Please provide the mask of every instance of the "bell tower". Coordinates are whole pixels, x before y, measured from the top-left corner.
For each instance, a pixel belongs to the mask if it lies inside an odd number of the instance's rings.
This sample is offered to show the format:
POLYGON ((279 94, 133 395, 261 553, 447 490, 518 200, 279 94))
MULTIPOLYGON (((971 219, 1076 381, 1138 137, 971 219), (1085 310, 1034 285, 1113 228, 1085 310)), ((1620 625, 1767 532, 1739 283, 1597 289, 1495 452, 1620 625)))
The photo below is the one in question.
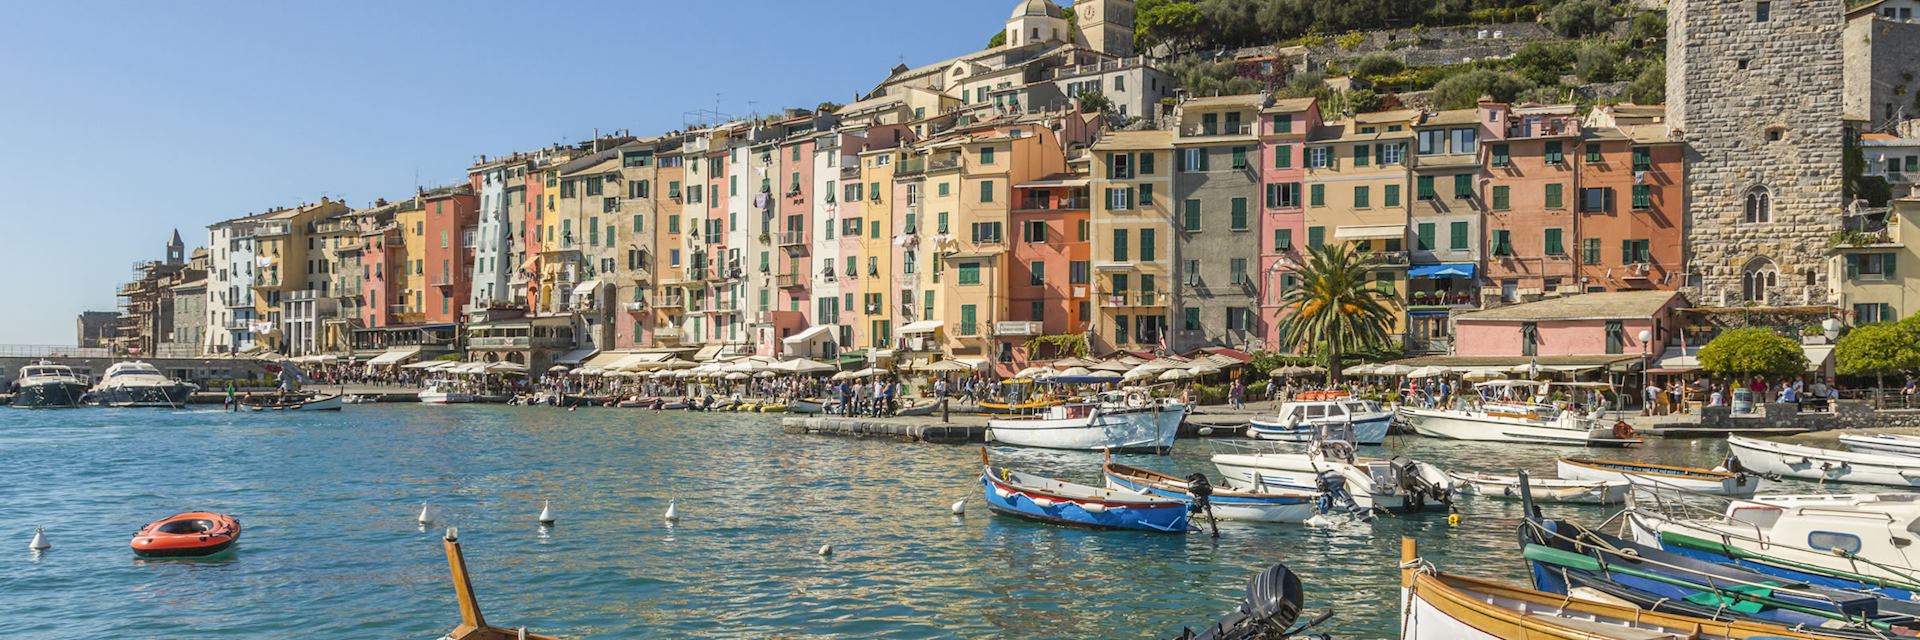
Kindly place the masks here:
POLYGON ((1135 12, 1133 0, 1079 0, 1074 3, 1075 18, 1081 41, 1089 48, 1119 57, 1130 57, 1134 55, 1135 12))

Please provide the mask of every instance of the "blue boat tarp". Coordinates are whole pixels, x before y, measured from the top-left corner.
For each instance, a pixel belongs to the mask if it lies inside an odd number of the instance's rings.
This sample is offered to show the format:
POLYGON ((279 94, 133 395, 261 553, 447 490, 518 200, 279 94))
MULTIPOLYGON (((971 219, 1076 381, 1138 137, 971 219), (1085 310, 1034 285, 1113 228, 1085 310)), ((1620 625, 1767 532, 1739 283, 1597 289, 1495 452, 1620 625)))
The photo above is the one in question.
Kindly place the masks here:
POLYGON ((1409 278, 1447 279, 1461 278, 1470 279, 1474 277, 1476 272, 1476 265, 1469 263, 1457 263, 1453 264, 1421 265, 1411 267, 1408 272, 1409 278))

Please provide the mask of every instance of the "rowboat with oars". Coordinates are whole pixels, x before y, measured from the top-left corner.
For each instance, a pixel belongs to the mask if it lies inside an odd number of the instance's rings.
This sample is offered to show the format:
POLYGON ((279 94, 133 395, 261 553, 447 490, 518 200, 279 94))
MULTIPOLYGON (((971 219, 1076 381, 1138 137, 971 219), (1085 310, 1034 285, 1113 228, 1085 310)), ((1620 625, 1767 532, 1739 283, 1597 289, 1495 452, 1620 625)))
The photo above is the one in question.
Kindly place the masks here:
POLYGON ((1739 466, 1752 472, 1824 482, 1845 482, 1920 488, 1920 459, 1908 456, 1844 451, 1735 436, 1728 437, 1729 450, 1739 466))
POLYGON ((1188 521, 1188 503, 1179 500, 1064 482, 993 466, 984 448, 981 453, 984 468, 982 481, 988 506, 994 513, 1059 525, 1104 529, 1132 530, 1165 533, 1183 533, 1195 530, 1188 521))
POLYGON ((1572 457, 1557 460, 1558 478, 1565 480, 1623 482, 1632 481, 1716 495, 1753 496, 1762 479, 1754 475, 1723 470, 1682 467, 1638 462, 1572 457))

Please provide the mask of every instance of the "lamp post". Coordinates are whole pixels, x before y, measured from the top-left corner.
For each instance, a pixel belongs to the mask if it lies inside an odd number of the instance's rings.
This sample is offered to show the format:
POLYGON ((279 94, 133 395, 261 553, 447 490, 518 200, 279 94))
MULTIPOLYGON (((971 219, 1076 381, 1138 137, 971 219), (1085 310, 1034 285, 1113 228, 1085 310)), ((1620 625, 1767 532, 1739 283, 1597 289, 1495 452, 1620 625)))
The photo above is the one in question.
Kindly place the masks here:
MULTIPOLYGON (((1636 335, 1642 346, 1643 355, 1642 380, 1642 397, 1645 398, 1645 392, 1650 382, 1650 342, 1652 338, 1651 332, 1647 330, 1642 330, 1636 335)), ((1653 407, 1647 407, 1649 415, 1653 407)))

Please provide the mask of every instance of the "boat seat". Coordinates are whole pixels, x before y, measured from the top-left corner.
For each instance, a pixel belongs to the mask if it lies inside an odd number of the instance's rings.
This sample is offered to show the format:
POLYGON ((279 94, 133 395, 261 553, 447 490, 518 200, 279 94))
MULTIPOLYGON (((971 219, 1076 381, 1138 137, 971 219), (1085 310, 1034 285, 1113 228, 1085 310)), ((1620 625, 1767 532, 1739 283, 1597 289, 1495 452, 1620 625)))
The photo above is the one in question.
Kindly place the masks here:
POLYGON ((1596 637, 1602 637, 1611 640, 1688 640, 1691 636, 1629 627, 1576 618, 1566 618, 1540 613, 1526 613, 1525 617, 1539 622, 1571 628, 1589 633, 1596 637))

